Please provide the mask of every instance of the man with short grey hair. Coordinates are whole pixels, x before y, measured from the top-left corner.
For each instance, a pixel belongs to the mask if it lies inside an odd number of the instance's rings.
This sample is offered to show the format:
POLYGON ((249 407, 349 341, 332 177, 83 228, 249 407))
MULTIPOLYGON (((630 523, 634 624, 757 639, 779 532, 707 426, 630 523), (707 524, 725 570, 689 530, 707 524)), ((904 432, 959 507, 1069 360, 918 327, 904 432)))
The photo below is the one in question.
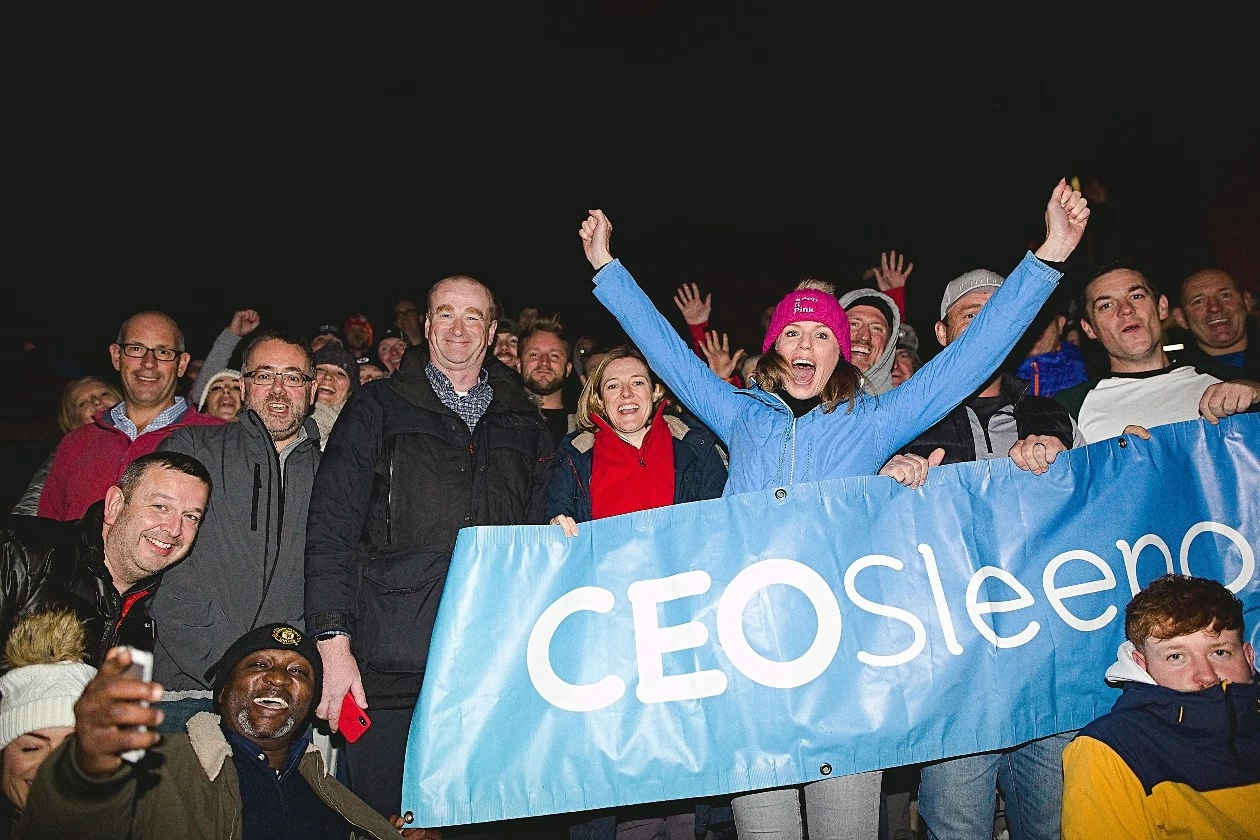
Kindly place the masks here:
POLYGON ((542 524, 555 446, 539 411, 523 390, 518 375, 491 354, 500 308, 489 288, 471 276, 457 275, 438 281, 428 296, 424 330, 428 346, 409 349, 393 376, 365 383, 347 401, 327 443, 312 496, 306 534, 306 621, 322 656, 325 678, 316 713, 335 730, 343 698, 349 693, 360 706, 371 709, 372 728, 345 749, 349 787, 383 814, 400 812, 402 772, 412 713, 424 675, 431 635, 457 532, 467 526, 542 524))

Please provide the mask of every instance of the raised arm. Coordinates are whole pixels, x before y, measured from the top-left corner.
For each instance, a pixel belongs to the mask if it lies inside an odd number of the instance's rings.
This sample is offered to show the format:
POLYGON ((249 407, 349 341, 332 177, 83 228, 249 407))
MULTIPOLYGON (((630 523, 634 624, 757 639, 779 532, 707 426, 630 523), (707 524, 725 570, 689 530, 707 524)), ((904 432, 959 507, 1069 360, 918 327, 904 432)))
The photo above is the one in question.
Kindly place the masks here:
POLYGON ((989 378, 1018 341, 1063 274, 1057 267, 1044 262, 1065 262, 1081 239, 1089 216, 1086 200, 1060 180, 1055 186, 1045 208, 1046 238, 1035 254, 1026 255, 980 311, 971 327, 903 384, 880 397, 879 406, 892 451, 896 451, 939 420, 989 378))
POLYGON ((672 324, 660 313, 618 259, 614 259, 609 248, 612 226, 603 211, 591 210, 579 231, 585 254, 592 267, 597 269, 595 294, 617 320, 631 340, 643 353, 650 366, 690 411, 721 438, 726 440, 744 399, 736 394, 734 387, 716 376, 694 351, 685 344, 672 324))

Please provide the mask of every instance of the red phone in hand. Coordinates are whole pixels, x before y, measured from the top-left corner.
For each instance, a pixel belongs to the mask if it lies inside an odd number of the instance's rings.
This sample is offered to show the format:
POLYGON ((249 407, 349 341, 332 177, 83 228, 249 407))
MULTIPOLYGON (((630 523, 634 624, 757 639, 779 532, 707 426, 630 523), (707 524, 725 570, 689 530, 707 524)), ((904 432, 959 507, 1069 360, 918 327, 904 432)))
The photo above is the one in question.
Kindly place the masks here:
POLYGON ((358 706, 349 690, 343 698, 338 719, 338 731, 345 737, 346 741, 352 743, 358 740, 371 725, 371 720, 366 711, 358 706))

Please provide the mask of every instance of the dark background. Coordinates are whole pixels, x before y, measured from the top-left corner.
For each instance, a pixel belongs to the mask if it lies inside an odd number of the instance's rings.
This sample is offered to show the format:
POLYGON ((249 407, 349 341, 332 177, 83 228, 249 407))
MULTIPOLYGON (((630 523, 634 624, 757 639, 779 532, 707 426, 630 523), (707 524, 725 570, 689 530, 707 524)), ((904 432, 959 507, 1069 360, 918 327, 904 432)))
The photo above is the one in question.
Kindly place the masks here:
POLYGON ((985 35, 921 32, 708 2, 682 5, 649 0, 465 10, 452 19, 294 21, 291 28, 239 26, 221 41, 174 38, 136 50, 117 45, 72 56, 66 46, 25 71, 10 109, 9 230, 3 331, 17 389, 3 426, 7 466, 0 505, 9 504, 57 437, 52 419, 61 383, 74 372, 112 373, 106 350, 123 318, 139 309, 165 309, 184 327, 190 352, 200 357, 237 308, 256 308, 265 324, 303 330, 362 311, 383 331, 398 297, 418 299, 442 275, 470 273, 495 288, 511 316, 525 306, 560 315, 571 333, 615 342, 620 331, 594 299, 576 231, 588 208, 603 207, 614 223, 613 248, 671 319, 683 326, 670 297, 680 283, 693 281, 714 294, 713 324, 749 350, 759 348, 758 314, 806 274, 852 289, 884 250, 897 249, 914 261, 908 316, 931 356, 931 327, 944 283, 979 265, 1006 272, 1042 234, 1042 208, 1057 178, 1075 175, 1108 191, 1090 227, 1101 249, 1138 252, 1167 283, 1206 263, 1220 262, 1260 292, 1257 144, 1252 63, 1220 41, 1168 51, 1139 38, 1110 34, 1089 48, 1070 38, 1035 43, 1023 26, 985 35))

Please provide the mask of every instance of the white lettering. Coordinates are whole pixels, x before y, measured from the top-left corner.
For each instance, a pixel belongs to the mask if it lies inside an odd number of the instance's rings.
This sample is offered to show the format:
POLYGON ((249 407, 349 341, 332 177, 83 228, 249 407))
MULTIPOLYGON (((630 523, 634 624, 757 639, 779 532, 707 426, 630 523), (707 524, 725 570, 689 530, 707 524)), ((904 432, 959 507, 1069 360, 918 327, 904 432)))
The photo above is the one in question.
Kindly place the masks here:
POLYGON ((1063 621, 1075 629, 1086 632, 1094 631, 1106 626, 1118 613, 1116 606, 1110 604, 1094 619, 1080 619, 1063 606, 1063 599, 1115 589, 1117 581, 1110 567, 1097 555, 1084 550, 1071 550, 1057 555, 1045 568, 1042 579, 1043 588, 1051 605, 1063 621), (1082 560, 1096 567, 1102 576, 1101 580, 1060 587, 1055 586, 1054 579, 1059 569, 1070 560, 1082 560))
POLYGON ((871 566, 881 566, 901 571, 905 565, 899 560, 886 555, 869 555, 856 560, 845 572, 844 585, 846 593, 856 606, 871 613, 899 620, 910 626, 914 636, 913 642, 904 650, 896 654, 878 655, 859 650, 856 655, 859 661, 872 666, 891 667, 906 663, 919 654, 926 646, 926 630, 918 617, 908 611, 868 600, 856 591, 855 578, 860 571, 871 566))
POLYGON ((637 697, 644 703, 656 703, 677 700, 697 699, 722 694, 727 686, 727 676, 720 671, 708 670, 668 676, 664 675, 663 654, 699 647, 709 641, 709 631, 703 624, 694 621, 670 627, 661 627, 658 622, 657 605, 662 602, 706 593, 711 585, 711 577, 703 571, 691 571, 664 578, 635 582, 627 589, 632 608, 639 681, 636 690, 637 697))
POLYGON ((1158 549, 1163 555, 1165 559, 1166 572, 1171 574, 1173 570, 1173 560, 1167 544, 1158 536, 1146 534, 1131 546, 1124 540, 1117 541, 1116 545, 1120 550, 1130 586, 1130 597, 1137 594, 1141 589, 1137 577, 1137 566, 1138 558, 1142 550, 1152 546, 1158 549))
POLYGON ((834 595, 823 578, 814 570, 796 561, 785 559, 769 559, 755 563, 739 572, 731 581, 719 600, 717 615, 718 638, 728 658, 741 673, 760 684, 776 688, 792 688, 806 684, 821 675, 830 664, 839 646, 841 635, 841 613, 834 595), (748 642, 743 629, 743 616, 747 606, 755 594, 774 583, 793 587, 805 594, 814 608, 817 618, 816 635, 809 649, 797 659, 784 662, 767 659, 754 650, 748 642))
POLYGON ((575 685, 562 680, 551 666, 549 655, 552 638, 563 620, 574 613, 585 610, 605 614, 612 610, 614 599, 612 593, 605 589, 594 587, 580 587, 561 596, 544 611, 532 629, 527 643, 526 658, 528 673, 535 688, 546 701, 563 710, 579 712, 594 711, 611 705, 621 698, 625 691, 624 681, 612 674, 591 685, 575 685))
POLYGON ((1212 532, 1220 534, 1235 544, 1240 551, 1242 563, 1239 573, 1233 581, 1225 585, 1231 592, 1238 593, 1249 583, 1255 571, 1255 560, 1254 551, 1243 535, 1229 526, 1211 521, 1205 521, 1192 526, 1183 537, 1180 552, 1180 564, 1183 574, 1191 575, 1188 556, 1191 543, 1199 535, 1206 532, 1212 532))
POLYGON ((1032 595, 1009 571, 987 565, 978 570, 968 583, 966 594, 966 605, 968 614, 977 631, 998 649, 1018 647, 1030 641, 1039 630, 1039 624, 1033 620, 1016 636, 1002 637, 982 619, 983 614, 1007 612, 1031 606, 1034 602, 1032 595), (1000 580, 1017 593, 1017 599, 994 602, 976 602, 979 590, 984 581, 991 577, 1000 580))
POLYGON ((952 617, 949 612, 948 606, 933 550, 927 543, 918 545, 918 549, 924 561, 934 602, 940 622, 945 644, 950 653, 956 656, 963 654, 963 648, 957 639, 952 617))

